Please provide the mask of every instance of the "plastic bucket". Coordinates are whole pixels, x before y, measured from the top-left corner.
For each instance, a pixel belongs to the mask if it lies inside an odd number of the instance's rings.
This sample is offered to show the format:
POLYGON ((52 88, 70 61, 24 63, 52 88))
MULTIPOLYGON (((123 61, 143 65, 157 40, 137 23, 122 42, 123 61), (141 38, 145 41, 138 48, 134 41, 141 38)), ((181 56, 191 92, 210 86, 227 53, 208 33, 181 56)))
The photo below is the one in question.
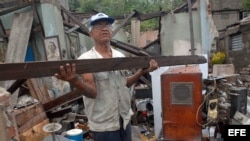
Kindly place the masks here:
POLYGON ((66 138, 67 138, 73 141, 83 141, 83 130, 81 129, 72 129, 66 132, 66 138))

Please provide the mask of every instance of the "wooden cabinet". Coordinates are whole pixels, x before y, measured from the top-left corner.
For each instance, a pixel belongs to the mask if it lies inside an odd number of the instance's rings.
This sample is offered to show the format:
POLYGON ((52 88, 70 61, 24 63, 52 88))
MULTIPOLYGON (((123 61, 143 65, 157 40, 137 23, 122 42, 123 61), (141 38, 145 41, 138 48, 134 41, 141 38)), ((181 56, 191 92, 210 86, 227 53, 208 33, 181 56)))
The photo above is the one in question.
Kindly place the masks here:
POLYGON ((201 123, 201 111, 199 108, 202 102, 202 74, 200 71, 198 66, 187 66, 183 67, 178 67, 170 69, 165 72, 161 75, 162 101, 163 134, 164 140, 175 140, 194 141, 201 140, 201 126, 197 123, 201 123))

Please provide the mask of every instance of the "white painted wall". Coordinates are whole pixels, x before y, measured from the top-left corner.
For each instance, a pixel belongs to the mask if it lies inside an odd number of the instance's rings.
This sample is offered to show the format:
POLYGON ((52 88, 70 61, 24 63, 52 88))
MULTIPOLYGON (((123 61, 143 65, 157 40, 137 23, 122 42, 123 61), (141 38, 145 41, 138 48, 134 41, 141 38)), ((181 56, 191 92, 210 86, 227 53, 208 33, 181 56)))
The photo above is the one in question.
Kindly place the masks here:
POLYGON ((154 115, 154 121, 155 135, 158 139, 159 135, 159 134, 162 128, 162 119, 161 115, 162 111, 161 100, 161 85, 160 77, 163 72, 168 71, 166 70, 170 67, 160 67, 160 68, 151 73, 150 73, 152 80, 152 89, 153 99, 154 115))

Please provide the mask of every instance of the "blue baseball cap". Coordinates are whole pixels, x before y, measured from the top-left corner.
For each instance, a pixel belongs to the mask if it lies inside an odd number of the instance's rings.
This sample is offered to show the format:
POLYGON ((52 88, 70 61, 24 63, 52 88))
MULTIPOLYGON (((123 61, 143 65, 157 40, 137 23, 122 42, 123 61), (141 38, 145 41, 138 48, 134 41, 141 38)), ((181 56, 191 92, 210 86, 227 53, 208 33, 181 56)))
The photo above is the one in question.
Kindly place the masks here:
POLYGON ((100 21, 106 21, 111 24, 113 24, 115 20, 115 19, 110 17, 107 15, 103 13, 96 13, 98 14, 94 15, 90 18, 89 25, 92 26, 97 22, 100 21))

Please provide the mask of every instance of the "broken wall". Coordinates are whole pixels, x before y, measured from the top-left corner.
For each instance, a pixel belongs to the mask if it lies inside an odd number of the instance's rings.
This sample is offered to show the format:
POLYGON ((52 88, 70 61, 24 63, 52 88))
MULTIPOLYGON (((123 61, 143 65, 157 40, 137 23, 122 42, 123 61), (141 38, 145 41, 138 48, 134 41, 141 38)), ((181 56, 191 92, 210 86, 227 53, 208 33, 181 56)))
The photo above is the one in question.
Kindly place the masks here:
MULTIPOLYGON (((168 14, 162 17, 161 22, 161 30, 160 34, 161 38, 160 37, 162 50, 162 55, 189 55, 192 53, 188 51, 191 49, 190 29, 189 18, 189 14, 187 13, 179 13, 177 14, 168 14)), ((200 23, 199 12, 198 11, 194 11, 192 12, 193 18, 193 24, 194 44, 194 48, 196 48, 195 54, 200 54, 202 53, 201 44, 201 27, 200 23)))

